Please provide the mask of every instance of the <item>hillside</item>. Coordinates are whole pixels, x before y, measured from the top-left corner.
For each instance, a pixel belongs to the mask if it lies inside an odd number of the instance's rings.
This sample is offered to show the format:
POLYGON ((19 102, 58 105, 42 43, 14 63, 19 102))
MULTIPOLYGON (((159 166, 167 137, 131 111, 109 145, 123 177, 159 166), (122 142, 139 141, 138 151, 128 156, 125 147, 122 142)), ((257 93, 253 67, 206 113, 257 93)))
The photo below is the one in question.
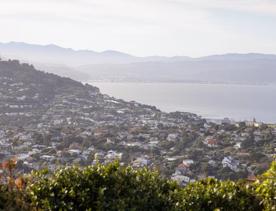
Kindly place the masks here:
POLYGON ((0 124, 3 125, 29 127, 34 128, 46 126, 66 125, 83 126, 88 126, 105 120, 110 122, 115 121, 119 122, 125 119, 131 119, 140 113, 146 114, 150 112, 158 113, 158 110, 149 106, 144 106, 134 103, 128 103, 121 100, 116 100, 100 93, 98 88, 72 80, 68 78, 64 78, 51 74, 35 70, 33 66, 26 64, 21 64, 17 61, 0 61, 0 80, 1 100, 0 105, 1 117, 0 124), (124 111, 117 113, 122 108, 124 111), (136 110, 131 108, 137 107, 136 110))
POLYGON ((4 160, 15 156, 19 163, 19 171, 24 172, 45 167, 53 170, 62 165, 90 165, 96 162, 108 163, 119 159, 122 165, 129 164, 136 168, 145 166, 159 169, 162 174, 184 184, 202 178, 210 176, 222 179, 233 178, 231 179, 243 178, 264 171, 272 161, 276 144, 276 128, 256 122, 236 123, 226 120, 221 124, 209 122, 194 114, 181 112, 165 113, 152 106, 143 105, 136 102, 127 102, 101 94, 98 88, 52 74, 38 71, 31 65, 25 64, 12 60, 0 62, 0 146, 2 150, 0 154, 0 159, 4 160))

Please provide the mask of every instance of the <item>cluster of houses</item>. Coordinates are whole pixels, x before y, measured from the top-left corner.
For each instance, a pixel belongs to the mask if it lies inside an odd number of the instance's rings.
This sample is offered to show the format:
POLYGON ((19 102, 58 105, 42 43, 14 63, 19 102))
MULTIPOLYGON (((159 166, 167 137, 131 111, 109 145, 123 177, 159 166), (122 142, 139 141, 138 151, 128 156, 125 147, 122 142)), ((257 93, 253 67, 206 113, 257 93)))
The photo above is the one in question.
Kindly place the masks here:
POLYGON ((93 165, 98 162, 105 164, 116 160, 120 161, 121 165, 131 165, 135 168, 147 167, 160 169, 161 173, 177 181, 183 185, 195 180, 206 177, 213 177, 223 179, 220 172, 223 170, 228 172, 229 176, 235 174, 237 178, 254 175, 255 173, 266 169, 275 154, 276 145, 276 129, 272 127, 251 127, 247 126, 243 128, 238 127, 234 124, 229 124, 236 128, 227 131, 228 125, 209 123, 182 126, 181 124, 162 124, 160 121, 158 127, 146 123, 139 125, 137 122, 134 124, 129 123, 127 128, 125 125, 103 125, 92 127, 83 128, 73 127, 59 127, 44 129, 0 128, 0 160, 4 160, 10 158, 16 158, 22 172, 27 172, 34 169, 47 168, 53 170, 61 166, 68 165, 93 165), (217 130, 213 130, 214 126, 217 130))

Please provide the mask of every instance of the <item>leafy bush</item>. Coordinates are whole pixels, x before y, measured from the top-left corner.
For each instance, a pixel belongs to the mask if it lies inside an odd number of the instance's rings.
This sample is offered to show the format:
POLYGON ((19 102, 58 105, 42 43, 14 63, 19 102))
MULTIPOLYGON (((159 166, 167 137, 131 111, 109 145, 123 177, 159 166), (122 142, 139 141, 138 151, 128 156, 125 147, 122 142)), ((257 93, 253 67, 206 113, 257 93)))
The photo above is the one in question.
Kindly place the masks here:
POLYGON ((230 181, 219 181, 215 179, 206 179, 188 185, 179 192, 178 201, 178 208, 181 210, 200 210, 205 211, 210 210, 230 210, 228 211, 237 210, 262 210, 262 206, 259 199, 256 197, 250 188, 240 184, 230 181))
POLYGON ((21 192, 13 190, 11 190, 5 185, 1 185, 0 188, 0 210, 17 211, 26 210, 30 210, 28 204, 21 200, 23 199, 21 194, 22 194, 21 192))
POLYGON ((268 179, 266 179, 260 184, 256 187, 256 194, 262 198, 261 204, 265 205, 264 206, 264 210, 269 211, 271 211, 276 210, 276 180, 268 179))
POLYGON ((218 210, 258 210, 271 211, 276 210, 276 165, 275 161, 267 172, 260 176, 256 182, 238 181, 221 181, 214 179, 206 179, 189 184, 185 187, 181 187, 171 180, 162 178, 157 172, 144 169, 136 170, 130 167, 122 167, 116 162, 106 166, 98 164, 94 166, 89 166, 84 168, 74 167, 63 168, 51 173, 47 170, 36 171, 28 175, 24 178, 20 177, 16 178, 11 174, 14 165, 3 165, 7 170, 8 177, 3 179, 4 184, 0 185, 0 210, 171 210, 175 211, 186 210, 201 210, 205 211, 218 210))
POLYGON ((264 206, 264 210, 269 211, 276 210, 276 162, 274 161, 271 166, 269 170, 264 173, 254 185, 255 185, 255 193, 261 198, 262 198, 261 204, 265 205, 264 206))
POLYGON ((86 167, 82 169, 76 167, 72 167, 58 170, 53 174, 48 175, 47 172, 38 172, 33 174, 32 183, 28 186, 27 191, 33 205, 38 208, 49 210, 84 210, 88 209, 95 210, 172 210, 175 203, 172 198, 174 192, 179 187, 173 182, 161 178, 157 172, 151 172, 145 169, 135 170, 129 167, 120 167, 118 163, 114 163, 107 166, 98 165, 86 167))
POLYGON ((6 206, 8 199, 8 191, 4 186, 0 186, 0 210, 3 210, 6 206))
POLYGON ((0 163, 0 167, 2 170, 0 176, 0 210, 7 210, 11 211, 20 210, 30 210, 30 208, 29 204, 25 202, 25 198, 23 197, 25 192, 23 191, 22 191, 25 185, 24 180, 22 177, 15 178, 14 169, 15 171, 16 163, 17 163, 15 159, 10 159, 0 163))

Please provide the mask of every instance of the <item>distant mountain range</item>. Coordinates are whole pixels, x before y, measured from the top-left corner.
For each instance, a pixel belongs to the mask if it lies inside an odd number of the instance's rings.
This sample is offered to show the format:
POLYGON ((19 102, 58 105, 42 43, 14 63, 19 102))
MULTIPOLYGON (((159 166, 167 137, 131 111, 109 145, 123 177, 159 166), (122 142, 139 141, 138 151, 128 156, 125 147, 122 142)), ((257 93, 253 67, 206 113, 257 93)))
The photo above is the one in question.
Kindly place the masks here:
POLYGON ((13 58, 17 58, 23 60, 30 60, 36 63, 43 63, 50 64, 65 65, 75 67, 82 65, 99 64, 125 64, 137 62, 160 61, 166 61, 170 60, 174 61, 178 61, 190 59, 189 57, 161 57, 157 56, 145 57, 138 57, 134 56, 124 53, 110 50, 101 52, 97 52, 89 50, 74 50, 70 48, 63 48, 56 45, 38 45, 30 44, 19 42, 12 42, 8 43, 0 43, 0 55, 13 58))
POLYGON ((38 68, 49 72, 58 74, 82 81, 105 81, 128 82, 180 82, 225 83, 234 83, 259 84, 276 83, 276 55, 251 53, 249 54, 233 54, 215 55, 197 58, 184 57, 162 57, 158 56, 144 57, 138 57, 116 51, 110 51, 98 52, 86 50, 75 50, 61 47, 54 45, 36 45, 14 42, 9 43, 0 43, 0 56, 4 58, 18 59, 22 61, 32 63, 38 68))

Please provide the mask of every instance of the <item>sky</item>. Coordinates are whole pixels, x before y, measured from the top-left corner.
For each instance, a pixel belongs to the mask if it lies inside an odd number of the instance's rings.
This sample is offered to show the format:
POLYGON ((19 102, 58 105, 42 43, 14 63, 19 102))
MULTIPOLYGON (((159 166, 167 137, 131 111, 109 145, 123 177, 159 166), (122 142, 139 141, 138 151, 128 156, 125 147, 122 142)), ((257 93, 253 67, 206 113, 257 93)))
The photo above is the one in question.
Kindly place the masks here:
POLYGON ((163 56, 189 56, 196 57, 214 54, 235 53, 247 53, 252 52, 276 54, 276 0, 23 0, 0 0, 0 42, 16 41, 37 44, 52 44, 75 49, 87 49, 97 51, 116 50, 138 56, 158 55, 163 56))

